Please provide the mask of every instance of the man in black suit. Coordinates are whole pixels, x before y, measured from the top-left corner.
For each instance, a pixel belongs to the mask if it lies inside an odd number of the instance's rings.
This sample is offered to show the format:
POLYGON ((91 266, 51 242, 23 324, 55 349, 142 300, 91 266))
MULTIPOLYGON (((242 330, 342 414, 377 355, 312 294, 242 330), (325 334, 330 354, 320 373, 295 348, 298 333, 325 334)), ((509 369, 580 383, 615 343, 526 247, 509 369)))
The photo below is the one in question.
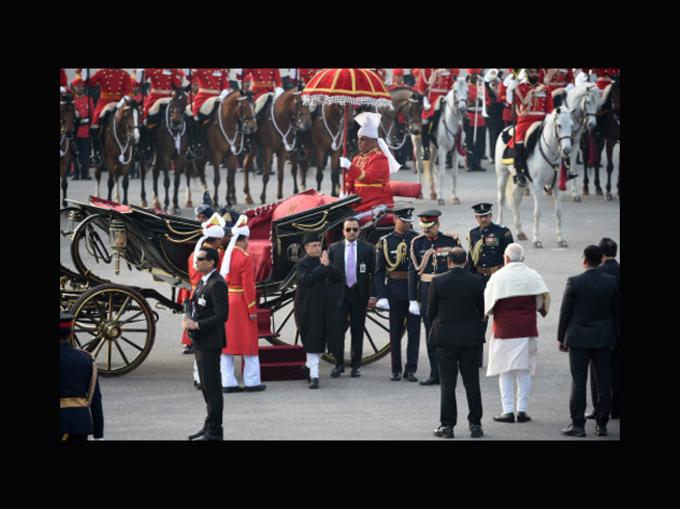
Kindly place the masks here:
POLYGON ((562 434, 581 437, 585 435, 586 386, 589 362, 595 374, 598 393, 598 401, 596 411, 596 435, 601 436, 606 435, 606 425, 608 421, 610 409, 611 371, 611 348, 617 346, 620 321, 620 297, 615 277, 598 270, 602 257, 602 252, 598 246, 590 245, 584 250, 583 263, 585 271, 581 274, 569 278, 566 285, 559 319, 558 334, 559 350, 569 353, 571 371, 573 380, 570 401, 572 424, 562 430, 562 434))
MULTIPOLYGON (((376 260, 375 248, 367 242, 359 239, 359 221, 353 218, 345 220, 343 227, 344 240, 331 245, 328 252, 330 263, 338 267, 345 280, 338 285, 339 289, 338 307, 342 310, 341 323, 345 332, 349 326, 351 334, 351 377, 360 377, 359 368, 361 364, 364 328, 367 306, 374 307, 377 302, 374 279, 376 260)), ((344 336, 339 349, 335 354, 335 367, 331 373, 331 377, 336 378, 344 371, 344 336)))
POLYGON ((433 322, 427 342, 436 347, 441 387, 441 426, 433 432, 436 437, 454 438, 453 428, 457 423, 457 405, 455 393, 459 368, 462 377, 469 408, 468 421, 472 437, 481 437, 483 433, 481 425, 482 407, 478 365, 478 352, 482 337, 482 320, 484 316, 484 282, 481 278, 465 270, 466 252, 460 247, 454 247, 448 254, 448 272, 433 278, 429 290, 427 306, 428 318, 433 322))
POLYGON ((219 252, 213 248, 204 246, 199 252, 196 258, 197 269, 203 276, 192 296, 192 318, 186 318, 182 323, 183 328, 191 338, 203 393, 207 406, 207 416, 203 428, 197 433, 189 436, 189 440, 222 440, 223 403, 220 370, 220 357, 222 349, 226 347, 226 338, 225 325, 229 312, 227 283, 216 269, 219 262, 219 252))

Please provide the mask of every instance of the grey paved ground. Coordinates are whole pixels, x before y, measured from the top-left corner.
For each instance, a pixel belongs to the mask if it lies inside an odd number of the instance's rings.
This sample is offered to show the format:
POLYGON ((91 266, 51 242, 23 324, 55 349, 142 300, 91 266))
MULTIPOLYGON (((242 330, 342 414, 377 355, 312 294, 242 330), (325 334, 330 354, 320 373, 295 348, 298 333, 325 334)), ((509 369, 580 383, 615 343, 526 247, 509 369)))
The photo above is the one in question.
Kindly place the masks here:
MULTIPOLYGON (((338 379, 330 379, 330 364, 321 363, 321 390, 310 391, 304 381, 268 382, 264 393, 224 395, 225 438, 229 440, 436 440, 431 432, 439 423, 439 387, 426 387, 403 381, 391 383, 389 356, 379 361, 363 368, 361 378, 351 379, 347 373, 338 379)), ((579 440, 560 436, 560 430, 569 423, 568 402, 571 382, 567 355, 558 351, 555 337, 566 277, 581 272, 581 249, 607 235, 620 243, 620 201, 605 201, 602 197, 590 196, 575 204, 569 194, 563 197, 565 239, 570 243, 568 248, 558 248, 555 241, 551 198, 542 196, 543 216, 541 227, 544 249, 535 249, 525 240, 526 263, 541 273, 551 291, 552 307, 547 317, 539 320, 539 364, 532 384, 529 412, 533 419, 529 424, 496 424, 491 417, 501 412, 497 377, 485 377, 485 366, 480 372, 484 411, 484 440, 579 440)), ((185 440, 187 434, 200 429, 205 413, 205 407, 201 394, 192 387, 192 357, 181 353, 179 316, 160 309, 156 342, 149 356, 137 370, 125 376, 101 380, 108 440, 185 440)), ((483 165, 489 170, 480 174, 460 171, 458 191, 462 204, 438 206, 429 197, 415 202, 416 212, 434 208, 442 210, 443 230, 465 236, 468 229, 476 224, 470 206, 481 201, 491 201, 497 219, 495 172, 488 161, 483 165)), ((83 201, 94 192, 94 182, 70 182, 69 197, 83 201)), ((460 421, 456 429, 456 439, 469 439, 464 423, 467 410, 462 384, 458 384, 460 421)), ((151 282, 149 274, 135 273, 126 276, 131 284, 154 287, 169 296, 169 285, 151 282)), ((595 438, 593 421, 587 423, 588 440, 620 440, 620 420, 610 421, 608 438, 595 438)), ((429 368, 422 328, 418 377, 426 379, 429 368)), ((525 230, 531 231, 533 201, 526 196, 521 206, 525 230)), ((394 180, 415 181, 416 175, 411 169, 399 171, 394 180)), ((130 198, 133 203, 139 203, 139 180, 132 180, 130 198)), ((255 176, 251 182, 254 197, 260 194, 261 178, 255 176)), ((291 178, 286 166, 286 197, 292 194, 291 178)), ((321 190, 329 193, 330 180, 327 175, 321 190)), ((508 210, 503 221, 512 228, 512 219, 508 210)), ((194 178, 192 188, 197 199, 198 181, 194 178)), ((61 246, 62 261, 68 262, 68 255, 61 246)), ((274 186, 270 183, 269 196, 274 199, 274 186)), ((191 216, 193 211, 183 208, 182 215, 191 216)), ((283 333, 292 337, 292 329, 283 333)))

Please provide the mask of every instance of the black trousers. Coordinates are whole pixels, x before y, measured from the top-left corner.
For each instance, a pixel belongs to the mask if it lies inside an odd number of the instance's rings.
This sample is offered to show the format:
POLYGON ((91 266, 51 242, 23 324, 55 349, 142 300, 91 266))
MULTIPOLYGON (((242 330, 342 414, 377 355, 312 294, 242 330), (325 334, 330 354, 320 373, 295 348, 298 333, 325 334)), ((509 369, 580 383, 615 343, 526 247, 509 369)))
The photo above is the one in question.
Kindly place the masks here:
POLYGON ((390 309, 389 314, 391 353, 391 359, 392 373, 401 373, 403 364, 402 361, 402 337, 406 328, 407 334, 406 362, 404 372, 415 373, 417 369, 419 350, 420 328, 420 316, 409 313, 409 301, 405 300, 389 300, 390 309))
POLYGON ((220 371, 220 363, 221 349, 217 349, 199 350, 195 349, 195 357, 203 394, 207 407, 207 415, 203 429, 209 434, 215 436, 222 436, 223 432, 222 424, 223 422, 223 400, 220 371))
POLYGON ((611 397, 611 348, 606 348, 589 349, 569 347, 570 366, 572 375, 572 389, 570 399, 570 409, 573 426, 585 426, 586 391, 589 364, 595 376, 597 389, 597 403, 595 409, 597 424, 603 426, 607 424, 609 417, 611 397))
POLYGON ((481 425, 482 413, 482 404, 479 378, 478 357, 478 345, 473 346, 437 346, 436 348, 441 388, 441 401, 440 418, 442 426, 453 426, 457 424, 458 414, 456 396, 456 388, 459 370, 461 375, 466 394, 469 412, 467 417, 468 423, 481 425))
MULTIPOLYGON (((612 418, 620 416, 620 347, 617 346, 611 349, 611 407, 610 409, 612 418)), ((597 393, 597 383, 594 371, 591 370, 590 380, 591 384, 591 392, 594 409, 597 405, 598 398, 597 393)))
POLYGON ((363 339, 366 316, 367 301, 359 301, 357 284, 351 288, 345 288, 345 296, 343 305, 341 311, 341 322, 343 329, 343 335, 337 352, 335 356, 336 360, 335 366, 342 366, 344 363, 344 348, 345 342, 344 335, 349 327, 351 338, 351 357, 350 364, 351 368, 359 368, 361 364, 363 349, 363 339))

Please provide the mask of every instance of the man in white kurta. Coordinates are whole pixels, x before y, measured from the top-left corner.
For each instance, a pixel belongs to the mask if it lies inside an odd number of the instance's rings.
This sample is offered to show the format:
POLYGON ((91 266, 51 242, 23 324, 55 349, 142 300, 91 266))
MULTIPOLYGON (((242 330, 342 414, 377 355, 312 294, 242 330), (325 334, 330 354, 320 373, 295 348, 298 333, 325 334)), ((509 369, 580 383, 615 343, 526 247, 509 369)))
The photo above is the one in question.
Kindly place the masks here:
POLYGON ((549 308, 549 291, 542 278, 537 272, 524 264, 523 248, 518 244, 510 244, 506 249, 504 256, 505 264, 503 268, 492 275, 485 289, 485 313, 494 318, 491 339, 489 345, 489 363, 486 376, 500 375, 499 381, 503 411, 501 415, 493 418, 498 422, 515 422, 513 385, 517 382, 517 422, 525 422, 530 420, 527 411, 531 380, 537 366, 538 335, 536 319, 536 312, 546 315, 549 308))

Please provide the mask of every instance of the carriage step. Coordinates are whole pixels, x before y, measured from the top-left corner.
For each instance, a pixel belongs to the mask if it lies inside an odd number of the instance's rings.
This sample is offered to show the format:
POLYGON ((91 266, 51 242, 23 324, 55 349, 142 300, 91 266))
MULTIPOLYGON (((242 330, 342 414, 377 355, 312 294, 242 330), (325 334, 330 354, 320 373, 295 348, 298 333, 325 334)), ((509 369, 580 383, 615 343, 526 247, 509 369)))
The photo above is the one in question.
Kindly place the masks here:
POLYGON ((306 361, 306 356, 302 347, 294 345, 280 345, 276 346, 260 347, 259 351, 261 374, 261 380, 266 381, 291 380, 304 380, 305 378, 301 370, 306 361))

